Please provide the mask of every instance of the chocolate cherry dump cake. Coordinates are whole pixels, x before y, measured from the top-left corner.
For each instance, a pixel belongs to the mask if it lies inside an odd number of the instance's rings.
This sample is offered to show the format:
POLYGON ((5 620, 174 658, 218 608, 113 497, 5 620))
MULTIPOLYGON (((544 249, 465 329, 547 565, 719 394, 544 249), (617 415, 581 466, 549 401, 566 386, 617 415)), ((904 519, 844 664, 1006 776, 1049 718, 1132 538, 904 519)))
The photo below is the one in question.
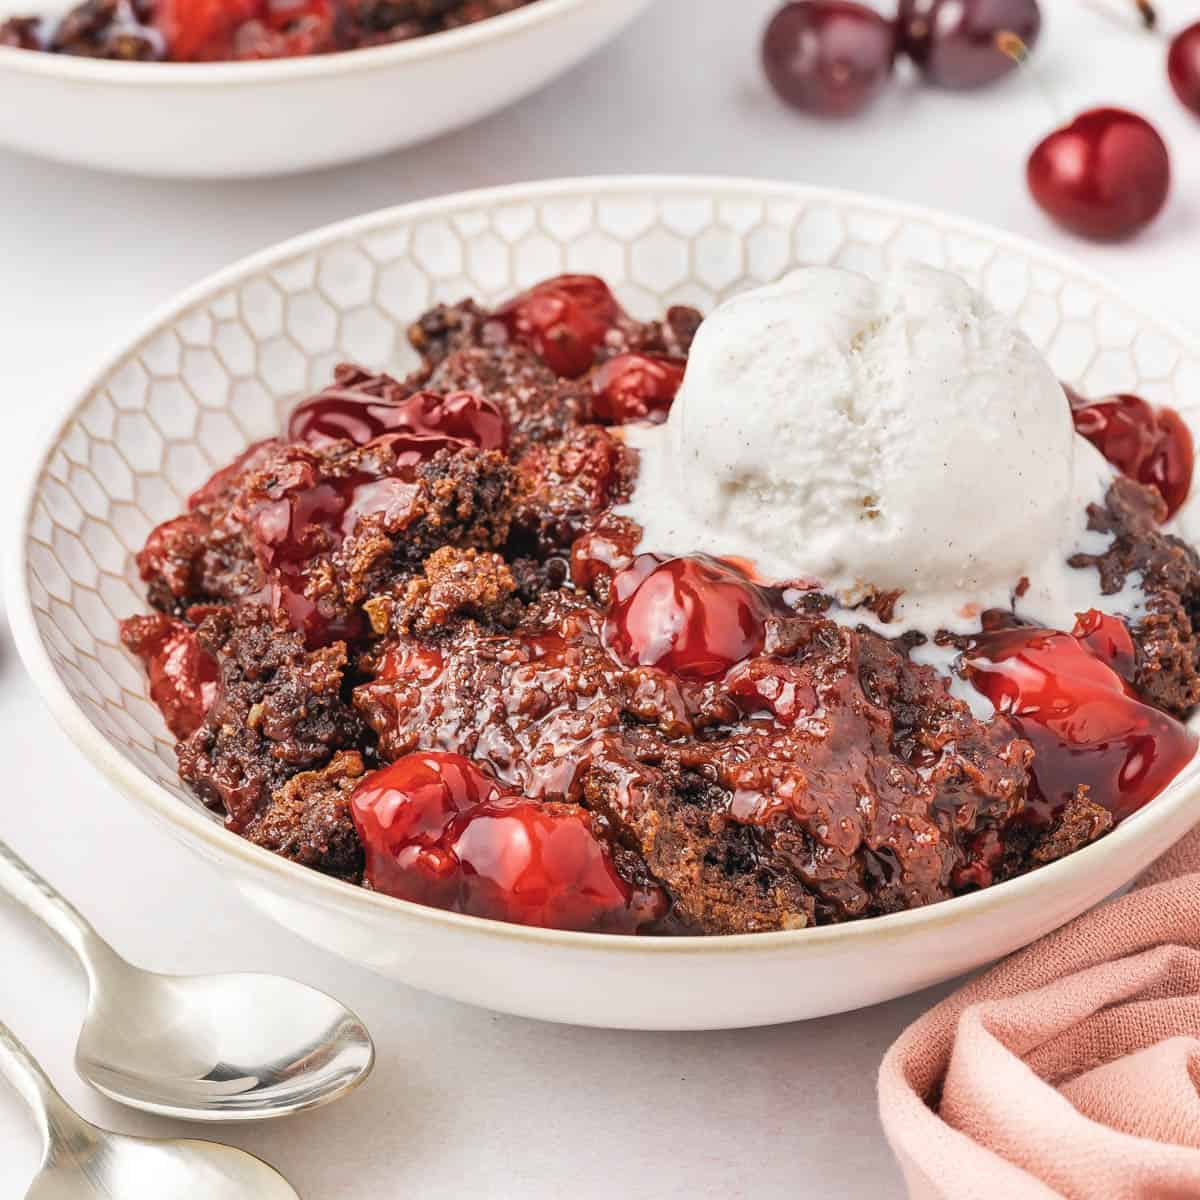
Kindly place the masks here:
POLYGON ((253 445, 191 495, 185 512, 153 530, 137 560, 154 613, 126 619, 122 639, 147 668, 150 693, 177 739, 180 776, 245 839, 335 878, 457 912, 562 929, 630 933, 713 934, 803 928, 919 907, 1025 873, 1099 838, 1158 794, 1195 752, 1182 720, 1200 700, 1200 559, 1163 525, 1190 486, 1191 440, 1176 414, 1124 395, 1091 403, 1063 392, 1031 346, 955 279, 913 270, 878 286, 846 272, 802 272, 702 314, 679 306, 645 323, 627 316, 600 278, 559 276, 491 310, 469 300, 427 311, 407 332, 423 364, 406 380, 342 365, 327 389, 297 404, 280 436, 253 445), (944 545, 974 501, 950 491, 980 452, 1023 477, 978 486, 1011 490, 993 524, 944 545), (954 404, 975 415, 956 432, 939 428, 954 404), (965 468, 939 442, 954 433, 965 468), (971 537, 993 557, 976 563, 971 537))
POLYGON ((0 23, 0 45, 84 57, 130 61, 210 62, 272 59, 321 54, 400 42, 472 24, 524 7, 535 0, 83 0, 60 17, 15 16, 0 23))

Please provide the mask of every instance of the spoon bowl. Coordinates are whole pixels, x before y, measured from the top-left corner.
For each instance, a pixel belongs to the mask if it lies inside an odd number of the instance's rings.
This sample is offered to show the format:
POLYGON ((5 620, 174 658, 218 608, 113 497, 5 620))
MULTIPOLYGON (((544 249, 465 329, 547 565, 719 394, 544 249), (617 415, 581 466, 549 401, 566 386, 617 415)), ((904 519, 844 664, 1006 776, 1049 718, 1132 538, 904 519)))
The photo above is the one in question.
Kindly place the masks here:
POLYGON ((353 1089, 371 1068, 373 1053, 370 1038, 359 1020, 329 995, 287 979, 263 974, 167 976, 134 969, 122 963, 97 978, 75 1055, 78 1074, 110 1098, 145 1110, 186 1119, 251 1120, 297 1112, 323 1104, 353 1089))
POLYGON ((115 1101, 160 1115, 199 1121, 242 1121, 277 1117, 317 1107, 347 1094, 364 1080, 374 1065, 373 1043, 362 1021, 336 1000, 295 980, 262 974, 162 975, 132 966, 107 944, 73 906, 0 841, 0 888, 42 919, 77 955, 89 976, 89 1002, 76 1053, 76 1069, 87 1082, 115 1101))
POLYGON ((26 1200, 196 1200, 300 1200, 296 1191, 270 1166, 246 1152, 218 1143, 188 1139, 160 1140, 117 1134, 88 1123, 66 1104, 38 1065, 7 1027, 0 1023, 0 1072, 26 1101, 37 1122, 43 1145, 42 1165, 26 1194, 26 1200))
POLYGON ((225 1145, 197 1140, 162 1141, 115 1134, 93 1127, 90 1135, 54 1149, 26 1194, 26 1200, 109 1200, 114 1196, 160 1200, 193 1200, 200 1195, 206 1200, 300 1200, 296 1191, 272 1168, 254 1156, 225 1145))

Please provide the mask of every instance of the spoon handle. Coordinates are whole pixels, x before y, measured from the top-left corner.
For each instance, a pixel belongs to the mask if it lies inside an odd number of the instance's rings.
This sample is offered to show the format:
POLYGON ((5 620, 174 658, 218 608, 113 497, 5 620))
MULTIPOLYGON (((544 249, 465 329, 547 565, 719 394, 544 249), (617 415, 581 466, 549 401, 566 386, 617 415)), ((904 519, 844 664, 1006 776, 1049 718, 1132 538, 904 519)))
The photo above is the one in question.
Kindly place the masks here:
POLYGON ((0 889, 40 919, 73 950, 94 982, 98 970, 116 957, 115 952, 104 942, 78 910, 27 864, 4 842, 0 840, 0 889))
POLYGON ((0 1021, 0 1073, 25 1101, 33 1114, 42 1137, 44 1150, 49 1151, 56 1133, 67 1131, 83 1123, 57 1092, 44 1072, 25 1047, 5 1024, 0 1021))

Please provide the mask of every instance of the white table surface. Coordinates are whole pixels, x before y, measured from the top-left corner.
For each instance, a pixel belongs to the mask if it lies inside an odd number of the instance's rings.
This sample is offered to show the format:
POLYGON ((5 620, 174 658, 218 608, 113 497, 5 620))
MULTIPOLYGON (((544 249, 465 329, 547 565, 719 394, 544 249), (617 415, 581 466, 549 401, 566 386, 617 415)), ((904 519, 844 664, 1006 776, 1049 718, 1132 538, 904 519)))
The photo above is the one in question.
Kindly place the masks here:
MULTIPOLYGON (((1100 18, 1081 0, 1042 0, 1052 19, 1033 74, 977 95, 940 94, 899 82, 864 119, 838 125, 808 121, 776 105, 757 72, 757 39, 774 0, 662 0, 618 42, 548 90, 468 131, 370 163, 298 178, 236 184, 166 184, 93 174, 0 153, 0 371, 3 423, 0 505, 9 524, 19 483, 47 422, 65 406, 89 365, 153 306, 232 259, 319 224, 410 199, 525 178, 636 171, 756 175, 855 188, 958 211, 1077 252, 1146 302, 1198 327, 1193 284, 1200 236, 1200 123, 1178 107, 1165 82, 1163 44, 1100 18), (1136 107, 1154 118, 1175 149, 1176 189, 1168 214, 1133 245, 1095 249, 1053 232, 1026 196, 1022 171, 1028 148, 1061 117, 1101 101, 1136 107)), ((308 1200, 340 1198, 693 1197, 892 1197, 901 1187, 874 1112, 874 1074, 885 1046, 944 989, 842 1017, 758 1031, 669 1035, 578 1030, 498 1016, 404 989, 319 953, 249 910, 212 871, 144 820, 95 775, 42 709, 5 635, 0 643, 0 752, 8 774, 0 833, 47 873, 135 960, 165 970, 249 969, 286 972, 332 991, 363 1015, 378 1041, 379 1065, 366 1087, 336 1107, 264 1128, 211 1131, 278 1164, 308 1200)), ((14 1027, 85 1115, 125 1131, 186 1133, 184 1125, 135 1116, 87 1091, 70 1068, 84 991, 73 965, 35 924, 0 902, 0 1017, 14 1027)), ((38 1154, 32 1128, 13 1095, 0 1088, 0 1198, 21 1196, 38 1154)), ((1162 0, 1168 26, 1200 15, 1191 0, 1162 0)))

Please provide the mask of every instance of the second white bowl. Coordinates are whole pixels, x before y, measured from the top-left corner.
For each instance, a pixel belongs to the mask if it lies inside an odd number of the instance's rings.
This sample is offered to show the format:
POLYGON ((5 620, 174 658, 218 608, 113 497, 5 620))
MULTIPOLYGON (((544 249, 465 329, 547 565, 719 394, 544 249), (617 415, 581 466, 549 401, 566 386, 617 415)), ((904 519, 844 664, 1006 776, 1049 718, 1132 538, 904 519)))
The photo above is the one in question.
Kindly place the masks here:
MULTIPOLYGON (((564 72, 621 30, 651 0, 540 0, 526 7, 461 29, 397 44, 328 55, 263 62, 184 64, 109 62, 0 47, 0 145, 40 156, 103 169, 149 176, 198 178, 268 176, 336 165, 413 144, 470 123, 519 99, 564 72)), ((2 13, 35 13, 44 7, 62 8, 70 0, 2 0, 2 13)))

